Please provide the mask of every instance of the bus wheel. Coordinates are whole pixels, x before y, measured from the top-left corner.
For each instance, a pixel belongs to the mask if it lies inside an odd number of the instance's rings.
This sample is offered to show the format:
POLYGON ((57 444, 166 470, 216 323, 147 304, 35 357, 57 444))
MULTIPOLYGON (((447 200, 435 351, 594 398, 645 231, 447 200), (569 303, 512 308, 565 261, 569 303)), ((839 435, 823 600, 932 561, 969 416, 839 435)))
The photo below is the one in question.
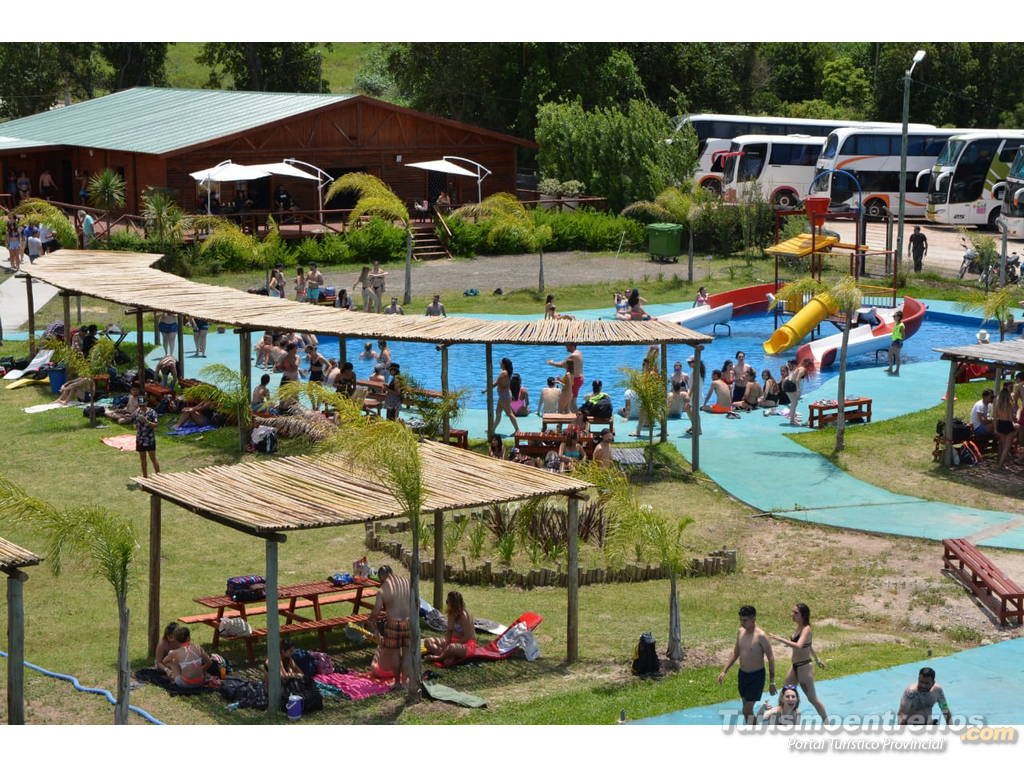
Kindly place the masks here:
POLYGON ((790 191, 780 191, 775 195, 774 204, 776 207, 789 208, 795 207, 798 202, 795 195, 790 191))
POLYGON ((720 182, 716 179, 707 179, 701 182, 701 187, 707 192, 715 196, 721 196, 722 190, 720 182))
POLYGON ((989 214, 988 221, 987 225, 989 230, 998 231, 998 219, 1000 215, 1001 211, 1001 207, 997 207, 989 214))
POLYGON ((865 213, 868 218, 881 218, 885 216, 887 209, 883 201, 877 198, 869 200, 865 207, 865 213))

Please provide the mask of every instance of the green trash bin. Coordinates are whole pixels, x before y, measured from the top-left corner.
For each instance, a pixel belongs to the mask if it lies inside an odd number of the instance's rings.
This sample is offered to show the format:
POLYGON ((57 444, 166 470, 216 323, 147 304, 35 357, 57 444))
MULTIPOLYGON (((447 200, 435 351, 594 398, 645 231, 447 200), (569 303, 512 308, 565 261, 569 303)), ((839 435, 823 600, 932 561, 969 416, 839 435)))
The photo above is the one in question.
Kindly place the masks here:
POLYGON ((682 225, 670 223, 654 223, 647 226, 649 245, 649 252, 652 260, 664 262, 677 262, 681 252, 682 225))

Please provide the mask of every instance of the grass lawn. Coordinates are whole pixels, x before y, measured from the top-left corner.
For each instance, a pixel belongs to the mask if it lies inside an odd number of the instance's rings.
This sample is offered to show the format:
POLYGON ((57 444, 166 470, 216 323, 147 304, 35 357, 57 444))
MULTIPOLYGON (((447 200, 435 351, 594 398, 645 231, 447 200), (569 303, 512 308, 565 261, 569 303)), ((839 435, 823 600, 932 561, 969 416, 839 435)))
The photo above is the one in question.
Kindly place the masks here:
MULTIPOLYGON (((624 707, 632 718, 734 698, 734 681, 719 689, 713 680, 734 639, 737 605, 756 603, 762 623, 774 632, 787 632, 791 603, 804 600, 815 609, 816 643, 829 666, 822 677, 852 673, 944 654, 978 643, 985 628, 927 617, 938 601, 949 608, 972 606, 959 591, 944 591, 929 603, 918 596, 921 589, 942 585, 936 574, 934 545, 826 529, 758 517, 705 478, 691 479, 674 472, 653 481, 637 478, 641 500, 671 514, 694 516, 688 543, 699 553, 724 546, 739 550, 738 573, 681 581, 683 636, 688 655, 685 669, 657 683, 634 680, 627 670, 639 633, 651 629, 662 652, 666 642, 668 581, 591 586, 581 589, 581 662, 567 669, 561 662, 565 641, 565 592, 559 589, 462 588, 473 614, 506 622, 528 609, 546 616, 536 635, 544 656, 534 663, 517 660, 439 672, 442 682, 487 698, 489 709, 471 712, 428 702, 407 709, 398 693, 359 702, 329 702, 324 712, 307 717, 307 723, 454 722, 507 723, 610 723, 624 707), (924 586, 910 591, 894 584, 909 573, 924 586)), ((115 424, 93 431, 76 408, 27 416, 20 408, 52 398, 38 386, 0 392, 0 427, 7 443, 3 472, 34 494, 59 505, 100 504, 132 519, 140 534, 139 565, 131 598, 132 666, 145 666, 147 495, 131 488, 130 479, 138 470, 138 457, 102 446, 98 438, 126 431, 115 424)), ((27 659, 48 669, 75 675, 86 685, 112 688, 115 682, 116 614, 109 586, 75 567, 55 579, 44 565, 30 569, 26 587, 27 659)), ((218 593, 228 575, 263 572, 263 549, 258 541, 165 504, 162 621, 197 612, 191 597, 218 593)), ((292 534, 280 548, 281 579, 284 583, 319 578, 348 567, 364 553, 361 525, 292 534)), ((96 696, 71 695, 67 686, 29 671, 26 677, 28 720, 35 723, 110 723, 112 709, 96 696)), ((266 722, 264 714, 243 710, 228 714, 219 696, 173 697, 146 685, 132 693, 132 702, 172 724, 266 722)), ((195 438, 158 437, 158 456, 165 471, 180 471, 225 462, 266 460, 259 456, 237 454, 235 431, 226 428, 195 438)), ((345 666, 366 670, 373 649, 332 634, 330 653, 345 666)), ((34 532, 0 521, 0 535, 43 554, 41 539, 34 532)), ((243 662, 242 646, 229 645, 226 655, 234 662, 243 662)), ((301 442, 281 441, 283 455, 305 449, 301 442)), ((210 631, 200 626, 196 639, 209 643, 210 631)), ((379 565, 385 556, 373 552, 370 560, 379 565)), ((781 676, 787 655, 779 648, 781 676)), ((313 647, 310 638, 300 637, 300 645, 313 647)), ((0 687, 7 667, 0 663, 0 687)), ((17 355, 15 343, 3 348, 17 355)))

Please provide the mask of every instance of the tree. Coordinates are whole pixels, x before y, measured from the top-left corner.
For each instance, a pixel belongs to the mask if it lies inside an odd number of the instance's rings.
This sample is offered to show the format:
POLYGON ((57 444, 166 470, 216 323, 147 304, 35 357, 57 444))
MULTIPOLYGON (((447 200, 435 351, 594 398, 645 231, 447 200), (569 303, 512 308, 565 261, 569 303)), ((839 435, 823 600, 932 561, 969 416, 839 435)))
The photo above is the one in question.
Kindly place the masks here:
POLYGON ((185 389, 182 396, 191 401, 208 401, 216 411, 229 419, 235 419, 237 423, 248 429, 252 424, 251 396, 241 375, 231 368, 222 364, 209 364, 200 371, 201 376, 208 378, 211 382, 201 382, 185 389))
POLYGON ((63 71, 57 45, 52 43, 2 43, 0 47, 0 117, 17 118, 47 110, 56 102, 62 91, 64 82, 63 71))
POLYGON ((782 101, 795 102, 818 98, 821 94, 823 64, 832 54, 831 45, 827 43, 811 42, 770 42, 759 45, 759 53, 764 59, 770 73, 770 88, 782 101))
POLYGON ((37 198, 30 198, 17 206, 11 213, 20 218, 24 223, 33 225, 44 224, 54 232, 63 248, 76 248, 78 244, 77 234, 66 213, 48 202, 37 198))
POLYGON ((126 185, 122 176, 110 168, 105 168, 92 176, 87 183, 87 190, 90 202, 97 207, 108 211, 124 206, 126 198, 126 185))
POLYGON ((983 293, 976 290, 971 292, 963 301, 958 303, 959 309, 971 309, 980 310, 982 314, 982 326, 991 319, 995 319, 999 324, 1000 341, 1005 341, 1005 331, 1007 322, 1012 320, 1014 310, 1022 305, 1024 298, 1024 292, 1019 287, 1008 285, 996 291, 983 293))
POLYGON ((106 85, 113 91, 140 86, 167 86, 166 64, 169 42, 102 42, 95 45, 103 59, 113 70, 106 85))
POLYGON ((822 69, 822 97, 824 101, 834 106, 845 108, 858 115, 864 115, 869 105, 871 94, 871 87, 864 70, 855 65, 851 57, 843 55, 824 63, 822 69))
POLYGON ((169 246, 177 246, 183 241, 186 232, 191 223, 190 219, 170 195, 158 189, 148 187, 144 192, 142 198, 143 203, 142 212, 145 222, 147 234, 156 239, 164 251, 169 246))
MULTIPOLYGON (((323 76, 323 56, 316 43, 283 42, 273 43, 246 42, 242 43, 205 43, 196 61, 211 68, 207 88, 226 88, 230 79, 230 87, 236 90, 259 91, 329 93, 329 84, 323 76)), ((331 43, 323 46, 331 51, 331 43)))
POLYGON ((777 292, 770 307, 774 307, 778 302, 801 298, 808 293, 822 296, 826 303, 836 307, 837 311, 845 316, 843 326, 840 353, 840 367, 837 385, 837 402, 839 406, 836 427, 835 453, 841 453, 845 448, 845 392, 847 359, 849 336, 852 318, 863 301, 863 294, 852 276, 846 275, 828 287, 808 277, 785 285, 777 292))
POLYGON ((624 109, 614 106, 587 110, 581 102, 543 104, 538 111, 536 137, 539 144, 538 165, 542 176, 564 179, 579 179, 591 193, 608 198, 609 208, 618 211, 636 200, 651 199, 666 187, 680 184, 692 174, 696 160, 696 137, 691 127, 677 132, 670 117, 650 102, 631 99, 624 109))
POLYGON ((640 370, 624 367, 619 369, 625 378, 619 384, 633 390, 639 404, 640 420, 637 431, 639 435, 640 423, 647 422, 649 436, 649 443, 646 449, 648 475, 653 474, 654 445, 653 433, 655 424, 661 422, 667 412, 667 385, 656 363, 645 370, 640 370))
POLYGON ((488 233, 488 241, 493 244, 506 238, 523 240, 531 251, 536 250, 539 256, 538 292, 542 294, 545 289, 543 251, 552 238, 552 230, 548 224, 538 225, 534 218, 516 198, 509 193, 497 193, 486 198, 478 204, 463 205, 452 213, 458 218, 489 219, 493 220, 493 224, 488 233))
POLYGON ((112 587, 116 601, 118 617, 118 666, 115 724, 127 724, 129 708, 129 686, 131 673, 128 656, 128 637, 130 613, 127 602, 128 593, 134 582, 136 555, 139 549, 138 537, 133 525, 124 518, 99 507, 84 507, 60 510, 43 500, 27 495, 20 487, 0 475, 0 516, 32 526, 46 536, 47 560, 53 574, 59 577, 67 560, 74 559, 86 564, 94 575, 105 579, 112 587))

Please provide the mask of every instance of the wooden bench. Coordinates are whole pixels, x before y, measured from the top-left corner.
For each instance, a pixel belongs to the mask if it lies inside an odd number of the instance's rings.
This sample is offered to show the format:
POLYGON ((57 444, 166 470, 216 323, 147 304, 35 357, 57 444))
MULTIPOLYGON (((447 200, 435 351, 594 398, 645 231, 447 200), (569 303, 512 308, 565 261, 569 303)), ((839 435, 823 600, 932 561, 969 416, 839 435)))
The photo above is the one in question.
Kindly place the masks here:
MULTIPOLYGON (((521 455, 544 457, 551 450, 558 451, 560 446, 565 441, 565 433, 551 431, 549 432, 514 432, 514 446, 521 455)), ((588 433, 584 433, 578 436, 584 454, 587 458, 591 458, 594 447, 594 436, 588 433)))
MULTIPOLYGON (((839 408, 838 403, 813 402, 808 407, 809 415, 808 426, 812 428, 818 428, 837 421, 839 408)), ((845 419, 847 424, 855 419, 859 419, 866 423, 871 421, 872 413, 872 398, 847 398, 845 402, 845 419)))
POLYGON ((966 540, 962 539, 945 539, 943 543, 944 549, 943 560, 945 568, 975 594, 993 613, 999 619, 1000 625, 1005 625, 1008 618, 1016 618, 1018 626, 1024 623, 1024 590, 1007 576, 972 544, 966 540))
MULTIPOLYGON (((468 430, 449 428, 449 435, 448 444, 457 446, 457 447, 468 450, 468 430)), ((444 442, 443 436, 438 439, 442 442, 444 442)))

